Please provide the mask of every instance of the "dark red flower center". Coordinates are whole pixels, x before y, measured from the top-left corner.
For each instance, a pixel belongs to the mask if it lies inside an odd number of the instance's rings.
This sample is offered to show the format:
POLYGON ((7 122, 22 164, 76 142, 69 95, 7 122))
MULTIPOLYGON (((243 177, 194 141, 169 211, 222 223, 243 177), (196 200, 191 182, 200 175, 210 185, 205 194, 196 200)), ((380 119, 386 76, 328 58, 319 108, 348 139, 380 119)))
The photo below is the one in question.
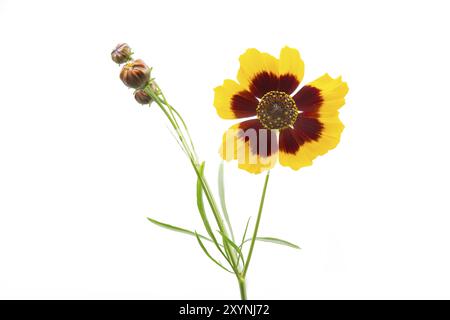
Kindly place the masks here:
POLYGON ((270 91, 263 96, 259 102, 256 111, 258 118, 264 127, 268 129, 282 129, 292 127, 298 116, 298 111, 295 102, 291 96, 283 92, 277 91, 270 91))

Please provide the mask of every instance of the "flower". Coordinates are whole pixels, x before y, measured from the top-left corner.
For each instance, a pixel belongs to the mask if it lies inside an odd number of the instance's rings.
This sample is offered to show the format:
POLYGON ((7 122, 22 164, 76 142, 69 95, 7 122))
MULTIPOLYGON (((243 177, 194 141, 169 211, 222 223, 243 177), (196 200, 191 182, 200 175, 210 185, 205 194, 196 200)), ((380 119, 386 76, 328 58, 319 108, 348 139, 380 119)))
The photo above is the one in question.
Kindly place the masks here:
POLYGON ((255 49, 248 49, 240 58, 240 68, 237 75, 238 82, 226 79, 222 85, 215 88, 214 105, 219 116, 224 119, 235 119, 250 118, 232 126, 224 133, 220 154, 225 161, 237 160, 240 168, 252 173, 258 173, 271 168, 279 161, 281 165, 297 170, 312 163, 317 156, 324 154, 337 145, 344 127, 339 118, 339 108, 344 105, 348 88, 346 83, 341 81, 341 77, 334 79, 326 74, 297 90, 304 74, 304 64, 297 49, 285 47, 281 50, 279 59, 255 49))
POLYGON ((134 93, 135 100, 142 105, 149 104, 154 100, 152 98, 145 90, 141 89, 137 89, 134 93))
POLYGON ((111 52, 111 56, 112 60, 118 64, 121 64, 131 60, 132 51, 128 44, 124 43, 121 43, 116 46, 116 48, 111 52))
POLYGON ((150 78, 151 69, 145 64, 143 60, 138 59, 127 63, 124 65, 120 73, 120 78, 125 85, 131 88, 137 89, 145 86, 148 82, 150 78))

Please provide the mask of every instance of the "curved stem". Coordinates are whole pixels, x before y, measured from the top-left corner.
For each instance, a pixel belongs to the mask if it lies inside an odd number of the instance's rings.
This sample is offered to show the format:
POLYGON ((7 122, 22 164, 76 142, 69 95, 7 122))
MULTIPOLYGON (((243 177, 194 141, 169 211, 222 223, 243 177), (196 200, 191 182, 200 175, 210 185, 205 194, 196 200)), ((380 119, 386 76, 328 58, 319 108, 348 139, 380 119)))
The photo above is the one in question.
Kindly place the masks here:
MULTIPOLYGON (((210 188, 204 176, 200 170, 200 165, 197 158, 192 140, 190 136, 186 125, 180 114, 168 103, 161 90, 159 94, 161 95, 162 99, 154 92, 150 88, 146 87, 146 91, 162 110, 176 132, 184 150, 188 156, 194 170, 200 182, 215 219, 220 231, 226 236, 228 236, 227 230, 226 230, 223 219, 213 196, 210 188), (176 119, 175 113, 180 120, 188 136, 188 139, 186 139, 176 119), (166 105, 169 110, 167 111, 165 107, 166 105)), ((223 241, 223 246, 228 257, 225 257, 236 274, 238 273, 237 259, 236 254, 224 238, 223 241)), ((225 256, 219 247, 218 249, 225 256)))
POLYGON ((250 247, 245 266, 244 267, 242 274, 243 278, 245 279, 251 259, 256 239, 259 227, 262 214, 267 187, 270 175, 270 171, 268 171, 266 175, 265 181, 261 198, 258 214, 252 239, 250 247))
MULTIPOLYGON (((247 300, 246 283, 246 276, 253 252, 258 232, 262 214, 266 192, 270 175, 270 171, 268 171, 265 180, 259 207, 258 214, 247 258, 245 262, 239 248, 233 248, 228 237, 228 231, 230 232, 234 244, 234 236, 226 208, 224 199, 225 197, 223 185, 223 163, 219 171, 219 190, 222 209, 225 216, 225 220, 228 226, 228 230, 210 187, 204 175, 196 153, 193 142, 186 124, 177 110, 170 105, 161 90, 158 88, 157 92, 153 91, 148 85, 144 90, 149 94, 165 115, 178 136, 180 145, 185 153, 188 157, 198 179, 199 186, 202 190, 207 200, 217 224, 219 232, 222 236, 224 251, 214 238, 213 239, 219 251, 224 257, 230 265, 237 278, 239 284, 241 299, 247 300), (244 268, 240 271, 239 258, 236 253, 240 253, 244 268)), ((197 235, 197 239, 201 242, 200 238, 197 235)), ((241 245, 244 243, 245 235, 241 245)))

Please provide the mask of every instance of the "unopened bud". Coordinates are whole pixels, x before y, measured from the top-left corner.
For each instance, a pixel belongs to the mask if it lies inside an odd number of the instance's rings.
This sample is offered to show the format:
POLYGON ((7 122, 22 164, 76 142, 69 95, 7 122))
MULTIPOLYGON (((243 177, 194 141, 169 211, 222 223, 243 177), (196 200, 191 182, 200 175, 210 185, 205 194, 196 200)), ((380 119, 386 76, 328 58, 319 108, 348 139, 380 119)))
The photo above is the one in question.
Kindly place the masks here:
POLYGON ((127 63, 124 65, 120 73, 120 78, 125 85, 131 88, 137 89, 145 86, 149 80, 150 76, 151 70, 141 59, 138 59, 127 63))
POLYGON ((116 48, 111 52, 111 56, 112 60, 118 64, 122 64, 132 59, 131 58, 132 52, 130 47, 125 43, 121 43, 116 46, 116 48))
POLYGON ((152 97, 143 89, 139 89, 135 91, 134 96, 136 101, 142 105, 149 104, 153 101, 152 97))

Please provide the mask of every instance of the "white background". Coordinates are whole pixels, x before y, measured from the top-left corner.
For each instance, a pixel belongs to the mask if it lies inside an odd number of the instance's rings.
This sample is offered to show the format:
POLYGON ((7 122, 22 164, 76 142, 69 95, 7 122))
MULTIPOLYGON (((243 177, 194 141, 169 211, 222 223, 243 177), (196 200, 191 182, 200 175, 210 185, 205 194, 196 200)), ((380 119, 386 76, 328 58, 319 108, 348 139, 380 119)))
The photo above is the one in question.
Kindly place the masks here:
MULTIPOLYGON (((164 118, 156 107, 140 107, 118 78, 119 68, 110 59, 110 52, 117 42, 129 42, 136 54, 148 63, 172 104, 184 115, 202 158, 207 160, 207 172, 214 186, 219 157, 217 152, 222 132, 235 122, 219 119, 212 105, 214 87, 237 74, 239 55, 251 46, 276 55, 285 44, 299 49, 306 64, 305 82, 329 72, 332 76, 342 75, 351 88, 341 117, 346 126, 339 147, 297 172, 279 166, 272 172, 260 235, 283 237, 302 246, 300 251, 265 243, 257 244, 249 273, 248 293, 250 298, 285 299, 348 298, 450 298, 449 135, 449 23, 447 1, 310 1, 0 1, 0 298, 16 298, 233 299, 239 297, 236 280, 206 259, 195 239, 155 227, 144 218, 148 216, 192 229, 202 230, 201 221, 196 211, 194 174, 167 130, 164 118)), ((249 215, 255 217, 263 179, 240 170, 232 163, 226 166, 229 212, 240 235, 249 215)))

